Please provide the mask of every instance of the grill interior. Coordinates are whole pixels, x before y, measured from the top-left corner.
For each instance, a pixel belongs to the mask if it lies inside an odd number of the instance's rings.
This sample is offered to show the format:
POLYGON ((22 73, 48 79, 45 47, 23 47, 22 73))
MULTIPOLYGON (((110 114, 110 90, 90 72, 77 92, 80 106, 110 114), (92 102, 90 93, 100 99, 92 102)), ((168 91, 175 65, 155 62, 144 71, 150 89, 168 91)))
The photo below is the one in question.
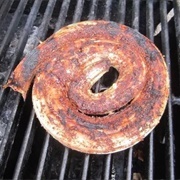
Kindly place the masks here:
POLYGON ((179 119, 180 115, 180 0, 169 1, 145 0, 40 0, 12 0, 6 1, 0 0, 0 85, 5 84, 12 71, 22 58, 26 54, 38 45, 39 41, 43 41, 53 33, 65 25, 84 20, 101 19, 115 21, 129 26, 139 31, 153 41, 164 55, 170 75, 170 95, 167 107, 160 123, 151 134, 142 141, 130 149, 116 153, 107 155, 90 155, 81 153, 68 149, 49 136, 40 125, 32 109, 31 92, 24 102, 21 95, 8 88, 4 89, 0 86, 0 178, 7 179, 107 179, 115 180, 118 179, 133 179, 137 178, 137 172, 144 179, 176 179, 180 178, 180 142, 177 137, 179 136, 180 123, 179 119))

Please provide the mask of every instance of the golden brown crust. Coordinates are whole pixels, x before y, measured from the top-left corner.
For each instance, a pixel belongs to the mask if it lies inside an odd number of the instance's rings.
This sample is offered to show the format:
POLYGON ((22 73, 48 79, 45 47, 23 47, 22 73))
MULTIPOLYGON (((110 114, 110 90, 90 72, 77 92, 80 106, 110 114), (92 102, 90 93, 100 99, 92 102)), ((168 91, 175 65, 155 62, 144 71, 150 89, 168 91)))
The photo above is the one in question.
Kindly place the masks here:
POLYGON ((112 22, 100 21, 86 21, 64 27, 40 45, 27 57, 18 65, 7 85, 22 93, 24 98, 32 80, 35 76, 32 95, 34 108, 38 118, 44 128, 56 139, 63 144, 68 147, 82 152, 96 154, 105 154, 126 149, 140 141, 157 125, 164 111, 167 102, 169 91, 169 85, 167 69, 162 56, 158 50, 151 41, 136 31, 123 25, 112 22), (110 67, 114 67, 119 71, 119 76, 117 80, 110 88, 103 92, 99 93, 94 93, 90 90, 93 85, 102 75, 108 71, 110 67))

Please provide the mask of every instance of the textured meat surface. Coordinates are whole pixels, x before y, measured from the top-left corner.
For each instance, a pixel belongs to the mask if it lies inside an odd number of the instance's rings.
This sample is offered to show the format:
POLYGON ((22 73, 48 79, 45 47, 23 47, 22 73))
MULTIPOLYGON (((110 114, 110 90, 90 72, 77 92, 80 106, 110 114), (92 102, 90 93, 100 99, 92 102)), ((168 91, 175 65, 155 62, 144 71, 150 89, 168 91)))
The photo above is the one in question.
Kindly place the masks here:
POLYGON ((163 113, 168 99, 169 89, 168 73, 162 55, 151 41, 136 31, 128 27, 113 22, 99 21, 86 21, 66 26, 57 32, 40 45, 29 55, 25 57, 17 67, 6 85, 20 92, 25 97, 33 78, 34 80, 32 96, 34 109, 41 124, 53 137, 63 144, 68 147, 82 152, 96 154, 105 154, 118 151, 123 150, 132 146, 140 141, 158 124, 163 113), (94 84, 108 71, 110 67, 114 67, 120 74, 117 80, 111 87, 104 91, 99 93, 93 93, 91 89, 94 84))

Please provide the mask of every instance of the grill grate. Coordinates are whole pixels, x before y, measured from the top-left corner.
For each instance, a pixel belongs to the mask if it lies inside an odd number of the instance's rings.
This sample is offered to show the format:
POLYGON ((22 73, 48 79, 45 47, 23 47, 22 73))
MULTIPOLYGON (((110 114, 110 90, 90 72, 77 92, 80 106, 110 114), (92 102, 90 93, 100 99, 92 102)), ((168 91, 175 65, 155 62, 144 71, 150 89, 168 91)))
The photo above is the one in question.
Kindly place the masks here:
POLYGON ((143 178, 154 179, 176 179, 180 178, 180 174, 179 170, 180 164, 179 143, 178 138, 180 125, 178 118, 180 114, 180 10, 180 4, 179 0, 170 1, 144 0, 63 0, 16 0, 4 1, 0 0, 0 83, 4 84, 14 68, 25 54, 38 44, 40 39, 42 41, 65 25, 83 20, 101 19, 108 20, 112 20, 129 26, 144 34, 156 44, 162 52, 165 58, 170 76, 170 95, 165 114, 162 118, 161 122, 153 132, 141 142, 135 146, 124 151, 107 155, 91 155, 79 153, 62 146, 47 134, 40 125, 32 108, 30 94, 24 103, 19 93, 14 92, 10 89, 0 89, 0 178, 9 179, 77 179, 126 179, 130 180, 135 174, 135 172, 139 172, 143 178), (134 154, 139 150, 142 152, 144 157, 140 169, 134 154), (167 21, 170 11, 174 12, 172 19, 167 21), (154 37, 154 32, 157 27, 160 27, 157 34, 154 37))
MULTIPOLYGON (((167 105, 168 111, 168 128, 168 135, 167 140, 168 138, 167 144, 168 148, 167 146, 168 154, 167 154, 169 161, 168 165, 169 167, 167 173, 167 177, 170 179, 174 179, 174 162, 173 141, 173 129, 172 112, 172 106, 171 101, 172 103, 171 92, 171 85, 170 88, 170 94, 168 102, 168 107, 167 105)), ((171 80, 171 67, 170 69, 171 63, 170 58, 170 54, 169 50, 170 50, 169 44, 168 40, 169 42, 168 28, 166 16, 167 14, 167 5, 165 2, 161 1, 160 6, 161 23, 162 27, 162 51, 165 56, 165 58, 167 66, 169 73, 169 77, 171 80)))

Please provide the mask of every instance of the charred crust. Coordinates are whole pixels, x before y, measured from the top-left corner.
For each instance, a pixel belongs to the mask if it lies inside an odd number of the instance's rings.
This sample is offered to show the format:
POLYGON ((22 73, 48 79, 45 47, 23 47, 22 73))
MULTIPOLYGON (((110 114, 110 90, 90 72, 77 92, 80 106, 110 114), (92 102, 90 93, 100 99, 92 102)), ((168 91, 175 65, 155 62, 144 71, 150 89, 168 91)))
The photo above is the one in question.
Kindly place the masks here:
POLYGON ((110 21, 112 22, 107 23, 105 26, 105 30, 107 30, 109 34, 113 37, 116 37, 119 33, 119 29, 120 31, 119 25, 117 23, 110 21))
POLYGON ((63 112, 65 111, 59 110, 58 113, 60 117, 62 125, 66 126, 66 114, 63 112))
POLYGON ((23 74, 22 74, 25 81, 28 80, 28 79, 30 75, 31 73, 32 75, 33 70, 38 66, 39 60, 39 49, 35 48, 37 49, 32 50, 32 52, 30 54, 25 57, 24 62, 22 68, 22 70, 23 74))
POLYGON ((88 122, 84 119, 80 118, 76 116, 75 115, 76 122, 81 126, 85 127, 91 131, 91 130, 104 129, 109 128, 105 125, 101 124, 93 124, 88 122))

